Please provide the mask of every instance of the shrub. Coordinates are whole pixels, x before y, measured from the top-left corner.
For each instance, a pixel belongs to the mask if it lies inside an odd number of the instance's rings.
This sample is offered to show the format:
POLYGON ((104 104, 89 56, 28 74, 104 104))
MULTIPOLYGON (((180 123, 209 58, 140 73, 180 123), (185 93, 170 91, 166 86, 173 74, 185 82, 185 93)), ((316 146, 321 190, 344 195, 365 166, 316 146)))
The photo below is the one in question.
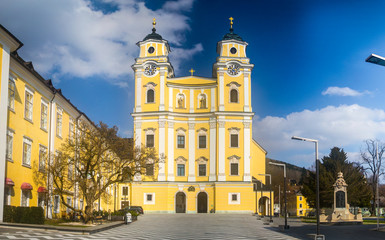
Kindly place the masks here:
POLYGON ((45 220, 43 208, 39 207, 23 207, 5 206, 4 211, 4 221, 9 222, 17 223, 38 224, 44 224, 44 220, 45 220))

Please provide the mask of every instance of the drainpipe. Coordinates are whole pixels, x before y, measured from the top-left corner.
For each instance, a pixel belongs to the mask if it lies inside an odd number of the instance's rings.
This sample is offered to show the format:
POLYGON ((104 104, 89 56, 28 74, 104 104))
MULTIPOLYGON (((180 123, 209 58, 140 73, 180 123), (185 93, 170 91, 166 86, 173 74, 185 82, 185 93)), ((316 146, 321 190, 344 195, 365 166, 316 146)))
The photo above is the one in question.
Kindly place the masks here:
MULTIPOLYGON (((54 90, 52 99, 50 101, 50 108, 49 115, 50 113, 49 124, 49 130, 48 134, 49 138, 48 145, 48 159, 47 164, 48 164, 47 183, 48 195, 46 203, 46 216, 48 219, 49 215, 49 209, 52 204, 51 203, 51 196, 53 192, 51 189, 52 186, 50 186, 50 175, 51 153, 52 148, 51 137, 52 131, 54 131, 54 129, 52 129, 52 117, 53 113, 52 104, 56 96, 56 90, 54 90)), ((51 217, 52 219, 52 215, 51 213, 51 217)))
MULTIPOLYGON (((74 131, 75 131, 74 135, 75 139, 75 151, 74 156, 75 168, 76 169, 78 158, 77 159, 78 153, 78 149, 77 151, 78 143, 78 122, 82 114, 81 112, 78 117, 75 120, 75 127, 74 131)), ((75 182, 74 191, 74 196, 75 200, 74 201, 76 205, 76 209, 80 208, 79 207, 77 202, 78 196, 78 182, 75 182)), ((75 170, 74 174, 76 177, 77 172, 76 170, 75 170)))

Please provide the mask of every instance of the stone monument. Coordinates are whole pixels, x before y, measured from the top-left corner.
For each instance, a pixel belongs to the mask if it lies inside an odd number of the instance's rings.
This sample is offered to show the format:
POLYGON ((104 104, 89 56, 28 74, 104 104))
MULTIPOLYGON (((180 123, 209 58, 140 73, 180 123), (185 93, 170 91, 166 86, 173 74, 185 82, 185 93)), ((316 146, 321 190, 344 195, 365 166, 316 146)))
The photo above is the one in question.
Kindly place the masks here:
POLYGON ((324 210, 321 211, 320 218, 320 223, 342 223, 346 222, 353 223, 362 223, 362 215, 360 209, 357 215, 353 215, 349 210, 349 205, 347 201, 347 185, 343 177, 343 173, 339 171, 337 179, 334 185, 333 184, 334 190, 334 200, 333 211, 331 215, 326 215, 324 210))

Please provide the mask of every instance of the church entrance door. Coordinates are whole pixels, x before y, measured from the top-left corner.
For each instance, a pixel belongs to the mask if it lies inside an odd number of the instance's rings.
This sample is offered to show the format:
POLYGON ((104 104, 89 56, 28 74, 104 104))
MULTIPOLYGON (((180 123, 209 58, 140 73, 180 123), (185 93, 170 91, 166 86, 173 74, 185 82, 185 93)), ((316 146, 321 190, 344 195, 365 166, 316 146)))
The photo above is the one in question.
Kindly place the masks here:
POLYGON ((178 192, 176 195, 175 205, 175 209, 176 213, 186 213, 186 197, 185 193, 181 192, 178 192))
POLYGON ((207 200, 208 196, 207 198, 207 193, 203 192, 200 192, 198 195, 198 213, 207 213, 208 208, 207 207, 207 202, 208 202, 207 200))

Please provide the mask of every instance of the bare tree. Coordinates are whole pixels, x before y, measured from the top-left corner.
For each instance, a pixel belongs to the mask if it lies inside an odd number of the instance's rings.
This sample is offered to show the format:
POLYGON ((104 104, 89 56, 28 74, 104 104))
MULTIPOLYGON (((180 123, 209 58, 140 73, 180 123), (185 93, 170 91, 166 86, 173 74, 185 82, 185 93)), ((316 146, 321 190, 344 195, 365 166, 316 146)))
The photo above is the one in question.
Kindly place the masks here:
POLYGON ((37 174, 50 174, 53 188, 55 194, 60 196, 61 203, 74 212, 81 213, 83 222, 86 223, 92 219, 93 204, 100 198, 107 199, 112 197, 112 189, 113 184, 128 180, 132 180, 135 175, 141 175, 145 173, 146 167, 149 163, 154 166, 159 162, 159 158, 154 148, 138 147, 133 147, 131 142, 126 138, 122 138, 117 135, 118 130, 115 126, 110 128, 105 124, 101 122, 96 126, 80 123, 77 127, 76 134, 65 141, 58 152, 54 155, 49 164, 46 164, 46 170, 37 174), (85 205, 84 209, 77 208, 66 202, 66 197, 77 192, 77 198, 84 199, 85 205))
POLYGON ((385 171, 383 163, 384 161, 385 144, 377 140, 369 139, 365 141, 365 146, 364 150, 361 150, 361 155, 363 162, 363 166, 370 184, 371 184, 371 188, 373 193, 372 206, 372 214, 376 213, 375 212, 375 207, 377 196, 377 190, 376 192, 377 183, 382 175, 383 175, 385 171), (378 154, 377 152, 377 143, 378 144, 378 154), (377 159, 377 154, 379 155, 377 159))

